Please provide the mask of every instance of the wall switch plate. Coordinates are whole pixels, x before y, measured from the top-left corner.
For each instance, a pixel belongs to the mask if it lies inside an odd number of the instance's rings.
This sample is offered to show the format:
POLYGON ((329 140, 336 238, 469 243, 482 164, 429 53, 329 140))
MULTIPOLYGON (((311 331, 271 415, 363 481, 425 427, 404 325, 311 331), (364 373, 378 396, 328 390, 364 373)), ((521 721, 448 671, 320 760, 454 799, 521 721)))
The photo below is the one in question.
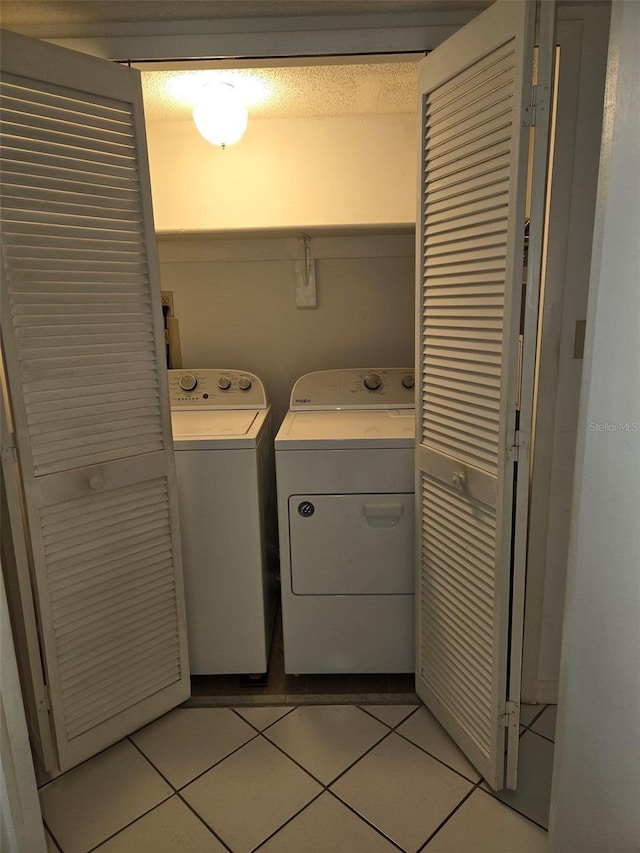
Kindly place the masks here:
POLYGON ((584 357, 585 334, 586 330, 586 320, 580 320, 575 322, 574 345, 573 359, 583 359, 584 357))
POLYGON ((168 316, 173 318, 174 314, 173 291, 161 291, 161 302, 162 306, 168 308, 168 316))

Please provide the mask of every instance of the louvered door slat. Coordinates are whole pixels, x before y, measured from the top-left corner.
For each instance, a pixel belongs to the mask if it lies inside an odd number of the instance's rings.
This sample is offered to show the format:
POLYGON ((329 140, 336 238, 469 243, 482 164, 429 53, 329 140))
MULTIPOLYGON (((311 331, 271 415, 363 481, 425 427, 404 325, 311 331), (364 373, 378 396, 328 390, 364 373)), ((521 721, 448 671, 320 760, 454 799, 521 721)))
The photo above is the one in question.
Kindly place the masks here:
POLYGON ((110 198, 122 198, 132 200, 136 204, 135 191, 130 177, 111 174, 103 174, 97 171, 89 172, 67 165, 44 164, 38 161, 22 161, 14 157, 11 161, 7 162, 2 181, 11 183, 18 187, 25 186, 29 187, 41 185, 43 188, 60 189, 82 194, 85 188, 89 194, 88 198, 104 194, 110 198))
POLYGON ((479 214, 466 215, 457 211, 448 217, 440 217, 438 221, 432 221, 430 231, 432 237, 439 235, 443 237, 451 236, 457 240, 465 235, 474 236, 482 232, 482 228, 491 228, 496 224, 503 226, 506 205, 499 204, 489 207, 479 214))
MULTIPOLYGON (((25 211, 26 223, 22 225, 13 221, 13 233, 8 252, 15 257, 28 258, 32 256, 41 257, 49 257, 53 253, 57 254, 61 250, 76 253, 80 252, 92 258, 99 252, 99 259, 108 260, 121 260, 122 253, 134 253, 140 256, 140 241, 139 236, 142 230, 139 223, 130 228, 117 228, 118 223, 113 222, 109 234, 101 234, 85 227, 78 228, 70 227, 69 223, 62 221, 58 227, 65 229, 57 233, 53 228, 51 234, 43 235, 33 235, 29 220, 33 217, 33 211, 25 211)), ((6 218, 7 223, 13 218, 10 212, 6 218)))
POLYGON ((127 183, 135 179, 135 173, 133 169, 117 162, 106 154, 102 157, 94 156, 90 159, 86 156, 81 157, 82 151, 70 151, 65 155, 59 152, 66 150, 61 146, 45 146, 34 142, 33 147, 28 147, 11 138, 6 134, 0 134, 0 143, 2 147, 4 156, 11 162, 19 163, 24 167, 28 165, 38 165, 45 158, 49 168, 54 172, 74 171, 77 177, 90 182, 94 174, 101 179, 115 180, 127 183))
POLYGON ((493 183, 505 177, 505 171, 508 175, 510 164, 509 152, 505 152, 501 157, 495 158, 484 167, 479 167, 471 174, 464 173, 438 179, 433 178, 430 182, 431 194, 436 199, 444 195, 455 194, 459 187, 468 187, 493 183))
POLYGON ((125 102, 109 101, 95 97, 93 93, 69 88, 62 90, 51 80, 33 80, 7 73, 4 78, 6 86, 6 94, 13 106, 17 105, 36 114, 44 112, 46 108, 56 112, 61 121, 67 120, 69 113, 91 119, 87 126, 107 130, 125 131, 132 136, 130 105, 125 102))
MULTIPOLYGON (((130 130, 130 119, 127 113, 124 122, 117 123, 101 121, 103 127, 99 128, 85 122, 86 112, 62 109, 58 106, 48 110, 46 105, 40 105, 37 112, 33 111, 33 101, 25 108, 26 104, 17 97, 13 98, 5 94, 4 105, 5 126, 9 134, 38 135, 45 138, 50 137, 54 142, 63 143, 69 148, 80 147, 88 140, 98 142, 102 150, 116 152, 124 145, 133 150, 134 140, 130 130)), ((10 85, 6 91, 11 91, 10 85)))
POLYGON ((419 598, 417 691, 491 784, 501 788, 504 774, 504 730, 500 724, 506 696, 513 460, 506 455, 515 431, 515 363, 521 294, 526 138, 521 129, 521 109, 531 68, 532 5, 498 2, 423 61, 421 74, 423 169, 420 193, 417 244, 422 247, 418 304, 418 436, 416 493, 420 493, 418 555, 419 598))
POLYGON ((32 115, 27 122, 21 120, 22 116, 15 116, 6 107, 3 111, 2 133, 0 131, 0 144, 8 149, 18 159, 31 161, 33 155, 40 154, 52 163, 73 160, 80 164, 83 170, 89 170, 95 166, 100 166, 100 172, 104 173, 104 167, 112 167, 134 177, 135 173, 132 169, 130 159, 133 147, 130 140, 109 142, 104 139, 85 138, 83 126, 72 122, 64 125, 57 118, 45 124, 32 115), (45 138, 31 141, 29 131, 45 138), (91 145, 97 141, 99 142, 98 150, 91 145), (125 148, 129 148, 128 157, 125 148))
POLYGON ((425 106, 425 115, 431 117, 438 113, 442 114, 446 111, 457 112, 464 109, 469 103, 477 102, 488 92, 497 88, 496 80, 503 80, 506 72, 507 79, 512 78, 515 66, 513 42, 508 42, 491 50, 489 55, 476 61, 471 68, 463 68, 462 72, 453 76, 450 80, 442 82, 431 94, 429 104, 425 106))
MULTIPOLYGON (((147 566, 152 567, 161 560, 167 546, 167 537, 155 537, 152 543, 146 542, 137 542, 129 548, 129 559, 126 565, 122 563, 121 558, 108 555, 101 560, 97 559, 87 568, 84 560, 72 561, 67 559, 64 569, 57 579, 57 592, 52 594, 52 600, 88 588, 94 583, 98 584, 102 583, 103 579, 115 580, 122 575, 126 575, 130 572, 144 573, 147 566)), ((50 567, 50 576, 55 576, 55 569, 50 567)))
POLYGON ((488 228, 484 228, 477 234, 466 232, 463 241, 459 232, 446 234, 430 233, 424 244, 425 254, 439 254, 448 251, 454 247, 462 244, 466 249, 471 250, 487 246, 500 245, 506 242, 506 232, 503 222, 488 228))
POLYGON ((58 187, 48 190, 44 186, 32 187, 16 180, 15 186, 8 176, 4 176, 0 188, 6 209, 28 209, 35 205, 40 205, 45 202, 50 210, 55 211, 84 213, 88 215, 100 215, 111 209, 118 211, 118 218, 134 218, 138 213, 134 201, 129 197, 111 197, 105 194, 99 195, 94 192, 85 195, 62 189, 58 187))
POLYGON ((111 176, 102 176, 98 173, 91 174, 91 179, 72 168, 63 169, 40 163, 22 163, 16 159, 7 164, 0 181, 1 185, 12 185, 17 188, 28 187, 41 187, 45 191, 64 191, 82 196, 86 190, 88 200, 104 197, 108 199, 122 200, 136 205, 135 188, 131 187, 131 182, 123 178, 115 178, 111 176))
POLYGON ((2 336, 32 543, 42 647, 49 686, 61 769, 70 767, 181 702, 189 693, 187 654, 174 466, 167 395, 161 314, 138 73, 9 33, 2 33, 2 161, 0 172, 0 218, 2 229, 2 336))

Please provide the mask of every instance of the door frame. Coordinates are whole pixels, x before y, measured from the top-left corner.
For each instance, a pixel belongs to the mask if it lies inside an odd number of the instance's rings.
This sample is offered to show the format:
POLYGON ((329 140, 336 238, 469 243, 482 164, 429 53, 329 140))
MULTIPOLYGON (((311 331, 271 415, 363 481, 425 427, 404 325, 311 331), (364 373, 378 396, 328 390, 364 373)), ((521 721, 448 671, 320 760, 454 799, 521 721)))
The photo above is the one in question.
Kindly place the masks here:
MULTIPOLYGON (((199 56, 197 33, 183 35, 177 42, 171 23, 165 23, 163 34, 154 32, 153 26, 138 23, 136 34, 130 33, 126 35, 106 34, 90 37, 83 35, 81 26, 76 25, 74 34, 47 38, 42 26, 25 28, 21 31, 35 38, 59 44, 112 61, 119 61, 119 57, 132 51, 139 61, 151 61, 157 59, 162 38, 170 43, 174 52, 179 46, 182 57, 199 56)), ((423 19, 419 24, 414 18, 404 19, 402 29, 404 35, 393 48, 384 38, 391 33, 390 22, 376 16, 383 39, 379 44, 378 51, 415 52, 434 47, 448 36, 443 26, 454 32, 475 15, 464 13, 464 20, 430 23, 423 19), (425 39, 431 39, 425 47, 425 39)), ((583 40, 581 50, 580 76, 590 73, 595 44, 604 44, 599 56, 599 69, 606 67, 606 50, 608 43, 608 34, 603 35, 602 8, 580 4, 571 9, 561 7, 558 13, 558 20, 585 20, 588 37, 583 40)), ((315 29, 307 19, 297 19, 301 32, 306 32, 301 25, 305 22, 311 35, 306 37, 316 41, 316 57, 334 56, 336 52, 334 39, 342 22, 337 17, 334 29, 322 43, 318 35, 319 28, 326 23, 326 19, 314 20, 315 29)), ((242 28, 250 19, 235 20, 234 55, 243 58, 249 33, 242 28)), ((300 55, 302 33, 298 31, 279 35, 285 53, 290 56, 300 55)), ((351 54, 356 55, 366 53, 371 46, 366 30, 355 28, 352 34, 351 54)), ((590 231, 585 222, 581 234, 572 234, 567 261, 575 258, 579 247, 580 254, 590 256, 590 252, 585 250, 584 235, 590 231)), ((257 34, 254 46, 265 60, 278 55, 269 47, 272 42, 271 35, 257 34)), ((205 34, 208 55, 225 56, 214 36, 205 34)), ((30 747, 26 742, 21 749, 20 759, 31 761, 30 747)), ((595 166, 596 174, 599 159, 600 143, 600 138, 589 147, 597 149, 595 166)), ((584 114, 577 120, 583 128, 590 126, 584 114)), ((16 691, 13 698, 18 698, 19 685, 14 685, 16 691)), ((276 18, 271 27, 276 29, 279 23, 276 18)), ((172 22, 175 31, 179 22, 172 22)), ((577 198, 576 209, 581 200, 577 198)), ((584 104, 586 113, 589 105, 584 104)))

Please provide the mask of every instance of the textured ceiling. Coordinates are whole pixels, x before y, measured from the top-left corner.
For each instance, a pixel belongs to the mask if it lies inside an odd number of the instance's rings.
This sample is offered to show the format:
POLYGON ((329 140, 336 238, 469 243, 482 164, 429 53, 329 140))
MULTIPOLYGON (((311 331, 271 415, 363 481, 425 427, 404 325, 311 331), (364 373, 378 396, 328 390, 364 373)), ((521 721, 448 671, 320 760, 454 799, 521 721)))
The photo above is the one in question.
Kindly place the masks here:
MULTIPOLYGON (((229 68, 212 70, 204 65, 168 68, 160 65, 154 71, 148 62, 142 68, 145 109, 148 119, 187 118, 202 86, 210 79, 220 78, 235 85, 244 97, 251 117, 333 116, 346 114, 405 113, 415 109, 416 76, 415 57, 409 57, 410 61, 388 61, 332 60, 332 64, 310 63, 303 67, 280 62, 277 67, 229 68)), ((0 0, 0 25, 40 38, 53 38, 63 32, 90 35, 108 26, 141 26, 144 22, 191 21, 231 18, 363 15, 371 14, 479 10, 488 6, 491 0, 0 0)))
POLYGON ((192 71, 142 71, 145 113, 148 120, 165 119, 187 119, 204 85, 214 79, 231 83, 238 91, 248 108, 250 118, 268 118, 381 114, 411 113, 416 105, 417 64, 412 62, 359 63, 303 66, 192 71))

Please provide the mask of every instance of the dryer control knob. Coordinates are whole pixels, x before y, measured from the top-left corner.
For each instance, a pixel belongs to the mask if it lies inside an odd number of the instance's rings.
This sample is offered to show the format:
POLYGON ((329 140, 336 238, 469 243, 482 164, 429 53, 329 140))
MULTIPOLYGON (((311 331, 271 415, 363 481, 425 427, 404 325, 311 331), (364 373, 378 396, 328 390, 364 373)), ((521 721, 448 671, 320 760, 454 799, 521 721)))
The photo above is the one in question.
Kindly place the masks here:
POLYGON ((182 390, 187 391, 191 391, 195 389, 198 383, 197 378, 192 374, 185 374, 180 377, 179 381, 179 385, 182 390))
POLYGON ((409 389, 413 388, 415 384, 415 380, 413 374, 407 374, 402 378, 402 383, 403 387, 409 389))
POLYGON ((365 387, 369 390, 375 390, 379 389, 382 385, 382 379, 379 374, 375 373, 367 373, 364 378, 364 383, 365 387))
POLYGON ((242 391, 246 391, 250 389, 252 385, 252 380, 248 377, 244 376, 239 379, 238 386, 242 391))
POLYGON ((219 377, 218 383, 218 387, 222 390, 228 390, 231 386, 231 381, 229 377, 224 375, 219 377))

